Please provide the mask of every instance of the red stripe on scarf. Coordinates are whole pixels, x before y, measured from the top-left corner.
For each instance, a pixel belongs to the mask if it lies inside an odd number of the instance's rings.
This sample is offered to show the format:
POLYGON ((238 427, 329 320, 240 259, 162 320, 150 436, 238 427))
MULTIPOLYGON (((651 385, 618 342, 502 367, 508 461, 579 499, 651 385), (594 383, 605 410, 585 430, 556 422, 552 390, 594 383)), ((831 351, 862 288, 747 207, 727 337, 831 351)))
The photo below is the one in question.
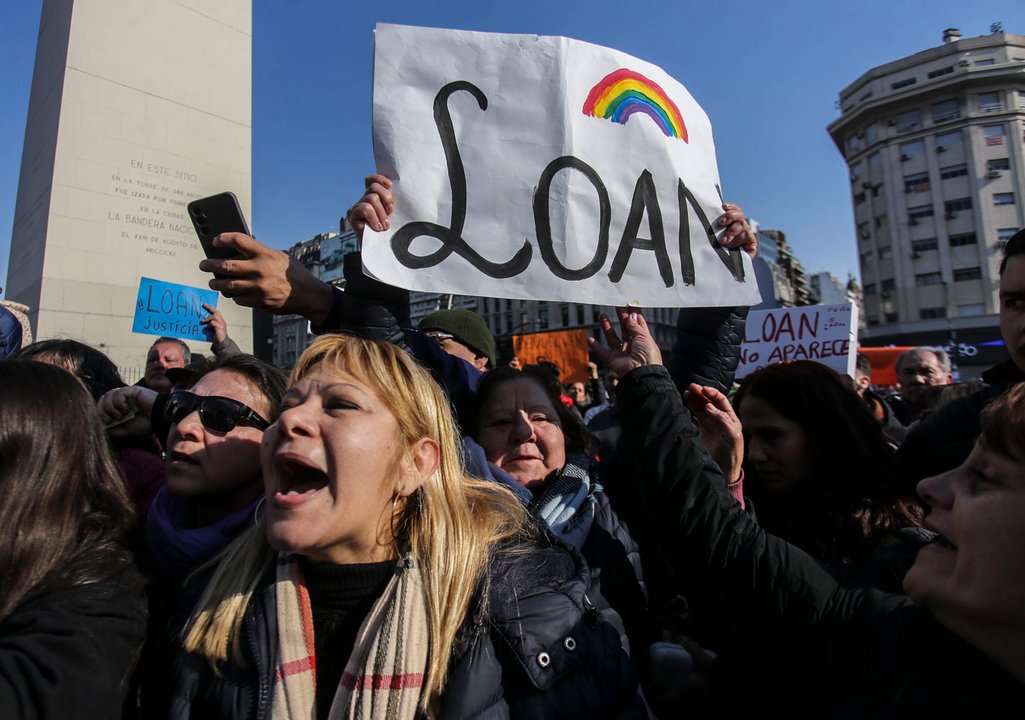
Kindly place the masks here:
POLYGON ((340 683, 349 689, 395 690, 411 688, 421 688, 423 680, 423 673, 410 673, 395 675, 384 675, 378 674, 357 676, 347 671, 343 673, 340 683))
POLYGON ((311 656, 301 659, 285 663, 275 671, 275 682, 279 682, 285 677, 294 675, 313 670, 315 665, 314 657, 311 656))

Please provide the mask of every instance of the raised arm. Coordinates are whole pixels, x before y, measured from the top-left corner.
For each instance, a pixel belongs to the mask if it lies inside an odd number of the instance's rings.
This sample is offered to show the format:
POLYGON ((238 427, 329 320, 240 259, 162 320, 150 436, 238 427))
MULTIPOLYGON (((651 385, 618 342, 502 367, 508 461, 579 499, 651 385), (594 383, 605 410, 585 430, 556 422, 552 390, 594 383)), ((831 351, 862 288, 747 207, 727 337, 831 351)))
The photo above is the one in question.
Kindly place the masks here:
POLYGON ((648 513, 649 526, 683 591, 699 607, 715 612, 740 646, 767 651, 773 661, 827 684, 851 682, 842 671, 849 671, 844 653, 874 651, 873 623, 908 603, 907 598, 841 587, 812 557, 763 531, 730 495, 717 465, 701 445, 699 431, 665 368, 643 362, 646 326, 626 316, 622 342, 616 334, 608 335, 611 348, 595 350, 604 361, 624 372, 618 390, 618 405, 624 431, 617 452, 629 458, 641 503, 648 513))

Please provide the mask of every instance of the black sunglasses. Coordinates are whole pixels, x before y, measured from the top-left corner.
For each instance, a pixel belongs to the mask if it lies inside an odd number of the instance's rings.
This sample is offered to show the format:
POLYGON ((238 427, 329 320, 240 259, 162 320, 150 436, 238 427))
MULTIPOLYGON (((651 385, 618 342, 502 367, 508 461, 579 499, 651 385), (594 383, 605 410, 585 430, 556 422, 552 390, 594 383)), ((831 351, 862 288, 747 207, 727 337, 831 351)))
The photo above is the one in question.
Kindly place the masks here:
POLYGON ((209 429, 229 433, 239 422, 247 421, 262 430, 268 428, 270 423, 251 408, 240 402, 232 399, 218 396, 198 396, 188 391, 180 390, 171 393, 164 408, 164 416, 168 421, 179 422, 194 411, 198 411, 201 423, 209 429))

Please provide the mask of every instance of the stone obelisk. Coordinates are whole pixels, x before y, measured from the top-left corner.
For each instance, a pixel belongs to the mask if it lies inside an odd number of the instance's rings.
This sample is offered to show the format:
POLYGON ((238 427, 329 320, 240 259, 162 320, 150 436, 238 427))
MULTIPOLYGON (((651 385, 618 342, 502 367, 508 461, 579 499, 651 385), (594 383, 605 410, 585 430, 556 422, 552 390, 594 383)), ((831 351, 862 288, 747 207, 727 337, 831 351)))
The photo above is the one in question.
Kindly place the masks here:
MULTIPOLYGON (((247 217, 251 216, 251 98, 252 8, 249 0, 44 0, 34 69, 9 262, 7 298, 28 304, 37 338, 72 337, 105 350, 132 380, 154 337, 131 333, 136 296, 141 276, 204 288, 209 278, 196 267, 203 255, 186 211, 189 200, 227 190, 235 192, 247 217)), ((252 346, 252 313, 223 298, 220 304, 232 337, 247 351, 252 346)), ((209 352, 209 344, 190 343, 197 352, 209 352)))

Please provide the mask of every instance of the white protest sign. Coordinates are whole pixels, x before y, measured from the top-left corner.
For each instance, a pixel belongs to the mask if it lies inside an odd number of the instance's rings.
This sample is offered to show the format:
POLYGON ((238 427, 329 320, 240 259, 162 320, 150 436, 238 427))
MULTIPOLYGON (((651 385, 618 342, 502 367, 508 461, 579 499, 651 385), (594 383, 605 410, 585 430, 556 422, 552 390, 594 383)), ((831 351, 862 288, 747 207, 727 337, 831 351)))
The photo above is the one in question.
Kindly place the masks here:
POLYGON ((740 379, 760 368, 778 362, 797 360, 811 360, 824 364, 842 374, 853 376, 856 358, 858 318, 857 305, 847 303, 752 311, 747 320, 736 379, 740 379))
POLYGON ((685 88, 656 66, 617 51, 559 37, 496 34, 378 25, 375 37, 374 92, 374 144, 378 171, 393 179, 396 208, 386 232, 365 231, 363 259, 368 272, 390 284, 423 291, 617 305, 634 302, 646 306, 706 306, 752 304, 760 300, 750 261, 742 251, 726 252, 715 239, 720 230, 710 226, 723 210, 710 121, 685 88))

